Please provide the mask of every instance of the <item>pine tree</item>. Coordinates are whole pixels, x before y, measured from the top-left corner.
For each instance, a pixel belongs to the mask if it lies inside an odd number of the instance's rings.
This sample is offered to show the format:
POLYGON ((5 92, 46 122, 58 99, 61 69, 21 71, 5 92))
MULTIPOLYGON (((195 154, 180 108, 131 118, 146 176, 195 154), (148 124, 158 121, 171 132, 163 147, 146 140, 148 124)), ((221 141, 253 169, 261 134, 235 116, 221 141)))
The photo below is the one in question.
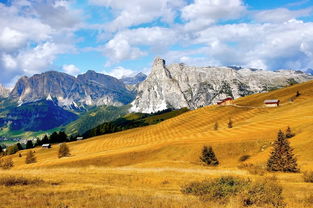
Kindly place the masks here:
POLYGON ((202 152, 202 156, 200 158, 201 161, 210 166, 217 166, 219 163, 218 159, 217 159, 213 150, 211 146, 207 147, 208 146, 204 146, 202 152))
POLYGON ((59 158, 66 157, 70 156, 70 151, 67 145, 65 144, 67 143, 62 143, 62 145, 61 143, 59 147, 58 156, 59 158))
POLYGON ((295 135, 296 134, 292 133, 291 129, 288 125, 286 132, 286 138, 288 139, 294 137, 295 135))
POLYGON ((217 131, 219 127, 218 123, 217 121, 214 125, 214 130, 217 131))
POLYGON ((23 148, 21 144, 19 143, 16 144, 18 149, 21 150, 23 150, 23 148))
POLYGON ((28 151, 26 155, 25 162, 26 164, 35 163, 36 163, 36 158, 33 152, 34 151, 29 150, 31 151, 28 151))
POLYGON ((228 128, 232 128, 233 127, 233 123, 231 119, 229 119, 228 126, 228 128))
POLYGON ((49 143, 49 139, 47 135, 44 135, 43 139, 41 141, 42 144, 46 144, 49 143))
POLYGON ((34 147, 32 141, 33 140, 28 140, 26 144, 26 149, 30 149, 34 147))
POLYGON ((270 171, 292 172, 299 172, 299 170, 297 166, 297 161, 295 157, 294 158, 293 150, 290 146, 289 142, 286 138, 284 134, 280 129, 278 133, 277 139, 274 144, 274 148, 267 163, 267 169, 270 171))

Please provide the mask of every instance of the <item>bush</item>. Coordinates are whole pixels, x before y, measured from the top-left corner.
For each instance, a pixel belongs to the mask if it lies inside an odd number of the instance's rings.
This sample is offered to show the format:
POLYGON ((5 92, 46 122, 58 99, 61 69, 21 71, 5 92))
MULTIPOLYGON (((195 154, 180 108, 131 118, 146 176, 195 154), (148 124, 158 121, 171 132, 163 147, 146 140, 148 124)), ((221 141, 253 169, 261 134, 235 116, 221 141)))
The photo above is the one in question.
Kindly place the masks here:
POLYGON ((243 162, 247 160, 252 156, 249 155, 243 155, 239 158, 239 162, 243 162))
POLYGON ((245 206, 249 206, 266 207, 283 207, 286 205, 283 200, 282 193, 283 190, 281 186, 277 183, 275 179, 267 178, 255 182, 250 184, 246 190, 241 194, 241 201, 244 207, 245 206))
POLYGON ((15 153, 19 151, 18 145, 16 144, 9 146, 7 148, 6 154, 9 155, 15 154, 15 153))
POLYGON ((44 182, 43 181, 43 180, 37 178, 31 179, 30 179, 23 177, 11 176, 8 176, 0 178, 0 185, 8 186, 12 186, 33 185, 37 185, 44 182))
POLYGON ((235 196, 239 193, 243 191, 244 187, 245 187, 251 182, 248 180, 244 180, 236 177, 226 176, 227 177, 222 177, 212 180, 207 180, 200 182, 194 182, 182 188, 181 192, 185 194, 190 194, 194 195, 199 196, 201 200, 206 201, 216 201, 219 203, 223 203, 227 202, 230 197, 235 196))
POLYGON ((25 159, 25 163, 27 164, 36 163, 36 158, 33 152, 31 150, 29 151, 28 152, 25 159))
POLYGON ((260 180, 253 182, 247 178, 247 180, 236 177, 227 176, 229 177, 222 177, 212 180, 207 180, 200 182, 194 182, 187 185, 181 189, 181 192, 185 194, 191 194, 199 197, 203 201, 212 201, 221 204, 227 203, 231 198, 237 199, 242 206, 265 207, 269 208, 272 207, 278 208, 279 207, 283 207, 286 205, 283 200, 282 194, 283 188, 277 183, 275 178, 268 178, 260 180))
POLYGON ((304 181, 309 183, 313 183, 313 171, 308 171, 310 172, 304 172, 303 177, 304 181))
POLYGON ((59 148, 58 155, 59 158, 66 157, 70 156, 70 151, 68 147, 65 143, 61 143, 59 148))
POLYGON ((217 159, 213 150, 211 146, 207 147, 208 146, 204 146, 202 150, 202 154, 200 158, 200 160, 206 164, 206 165, 213 166, 217 166, 219 163, 218 159, 217 159))
POLYGON ((1 158, 0 161, 0 167, 3 169, 9 169, 13 167, 14 165, 13 160, 12 162, 12 158, 6 157, 5 158, 1 158))

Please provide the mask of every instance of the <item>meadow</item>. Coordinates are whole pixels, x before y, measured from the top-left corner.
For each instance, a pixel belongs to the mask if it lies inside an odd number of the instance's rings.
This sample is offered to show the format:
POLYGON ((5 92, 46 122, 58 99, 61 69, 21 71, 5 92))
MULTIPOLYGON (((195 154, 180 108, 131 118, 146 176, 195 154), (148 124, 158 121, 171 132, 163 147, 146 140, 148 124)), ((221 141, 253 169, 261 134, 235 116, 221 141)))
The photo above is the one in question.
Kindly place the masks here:
POLYGON ((214 105, 187 112, 181 115, 157 124, 91 138, 86 140, 68 143, 71 153, 71 157, 57 158, 58 145, 53 145, 51 149, 34 148, 37 163, 25 164, 25 157, 27 150, 20 151, 22 158, 17 154, 10 156, 13 160, 14 166, 11 170, 0 170, 0 201, 0 207, 56 207, 60 208, 79 207, 173 207, 231 207, 238 208, 243 206, 238 198, 234 197, 225 204, 221 205, 215 201, 204 201, 195 196, 182 193, 182 187, 189 183, 226 176, 232 176, 256 181, 274 176, 283 189, 282 195, 287 207, 313 207, 313 184, 304 181, 303 176, 304 171, 313 171, 313 82, 311 81, 266 93, 256 94, 235 100, 234 104, 229 106, 220 106, 214 105), (300 169, 300 173, 272 173, 265 170, 266 163, 279 129, 286 130, 289 125, 296 135, 289 140, 297 158, 300 169), (212 146, 221 165, 215 167, 208 167, 202 164, 199 159, 203 145, 212 146), (274 108, 265 108, 262 102, 267 99, 281 99, 281 106, 274 108), (230 118, 233 122, 233 128, 227 127, 230 118), (9 186, 3 181, 7 181, 15 176, 9 186), (214 130, 214 126, 217 121, 219 130, 214 130), (244 161, 240 160, 244 155, 249 155, 244 161), (297 90, 301 95, 295 98, 297 90))

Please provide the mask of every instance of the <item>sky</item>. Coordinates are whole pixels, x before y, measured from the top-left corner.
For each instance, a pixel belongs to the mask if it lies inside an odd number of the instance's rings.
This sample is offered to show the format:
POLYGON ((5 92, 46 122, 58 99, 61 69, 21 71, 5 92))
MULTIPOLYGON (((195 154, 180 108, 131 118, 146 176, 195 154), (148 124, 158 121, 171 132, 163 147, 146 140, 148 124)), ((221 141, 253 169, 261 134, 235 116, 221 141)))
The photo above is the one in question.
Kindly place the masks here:
POLYGON ((196 66, 228 66, 232 65, 270 70, 286 69, 303 70, 313 67, 313 0, 164 0, 0 0, 0 83, 8 87, 12 87, 20 76, 29 76, 51 70, 61 71, 75 76, 89 70, 93 70, 120 78, 124 76, 131 76, 139 72, 149 73, 154 58, 158 56, 166 60, 166 64, 177 63, 183 63, 196 66))

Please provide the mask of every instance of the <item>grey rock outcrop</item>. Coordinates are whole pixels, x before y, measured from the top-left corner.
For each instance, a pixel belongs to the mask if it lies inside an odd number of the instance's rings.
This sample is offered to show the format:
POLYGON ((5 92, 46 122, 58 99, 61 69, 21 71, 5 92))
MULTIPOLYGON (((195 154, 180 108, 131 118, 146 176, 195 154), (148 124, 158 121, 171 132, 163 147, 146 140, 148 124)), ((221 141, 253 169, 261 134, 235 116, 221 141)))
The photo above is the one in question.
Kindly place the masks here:
POLYGON ((190 109, 194 109, 215 103, 219 100, 228 97, 238 98, 244 96, 256 93, 264 92, 289 85, 293 83, 299 83, 313 79, 313 77, 301 72, 288 70, 275 71, 269 71, 254 69, 235 69, 227 67, 197 67, 187 66, 183 64, 173 64, 166 67, 164 59, 156 58, 153 65, 151 73, 146 80, 139 84, 137 91, 137 97, 132 103, 131 111, 149 113, 160 111, 169 108, 179 109, 185 107, 190 109))
POLYGON ((10 98, 16 100, 20 104, 37 101, 43 99, 58 101, 59 106, 67 108, 77 107, 84 105, 114 105, 116 106, 130 103, 134 98, 134 94, 126 89, 125 85, 119 80, 113 77, 91 71, 89 71, 84 74, 78 76, 77 78, 64 73, 54 71, 50 71, 41 74, 37 74, 29 78, 27 77, 23 77, 19 79, 14 88, 10 94, 10 98))
POLYGON ((0 98, 7 98, 9 96, 10 90, 6 88, 2 85, 0 83, 0 98))

